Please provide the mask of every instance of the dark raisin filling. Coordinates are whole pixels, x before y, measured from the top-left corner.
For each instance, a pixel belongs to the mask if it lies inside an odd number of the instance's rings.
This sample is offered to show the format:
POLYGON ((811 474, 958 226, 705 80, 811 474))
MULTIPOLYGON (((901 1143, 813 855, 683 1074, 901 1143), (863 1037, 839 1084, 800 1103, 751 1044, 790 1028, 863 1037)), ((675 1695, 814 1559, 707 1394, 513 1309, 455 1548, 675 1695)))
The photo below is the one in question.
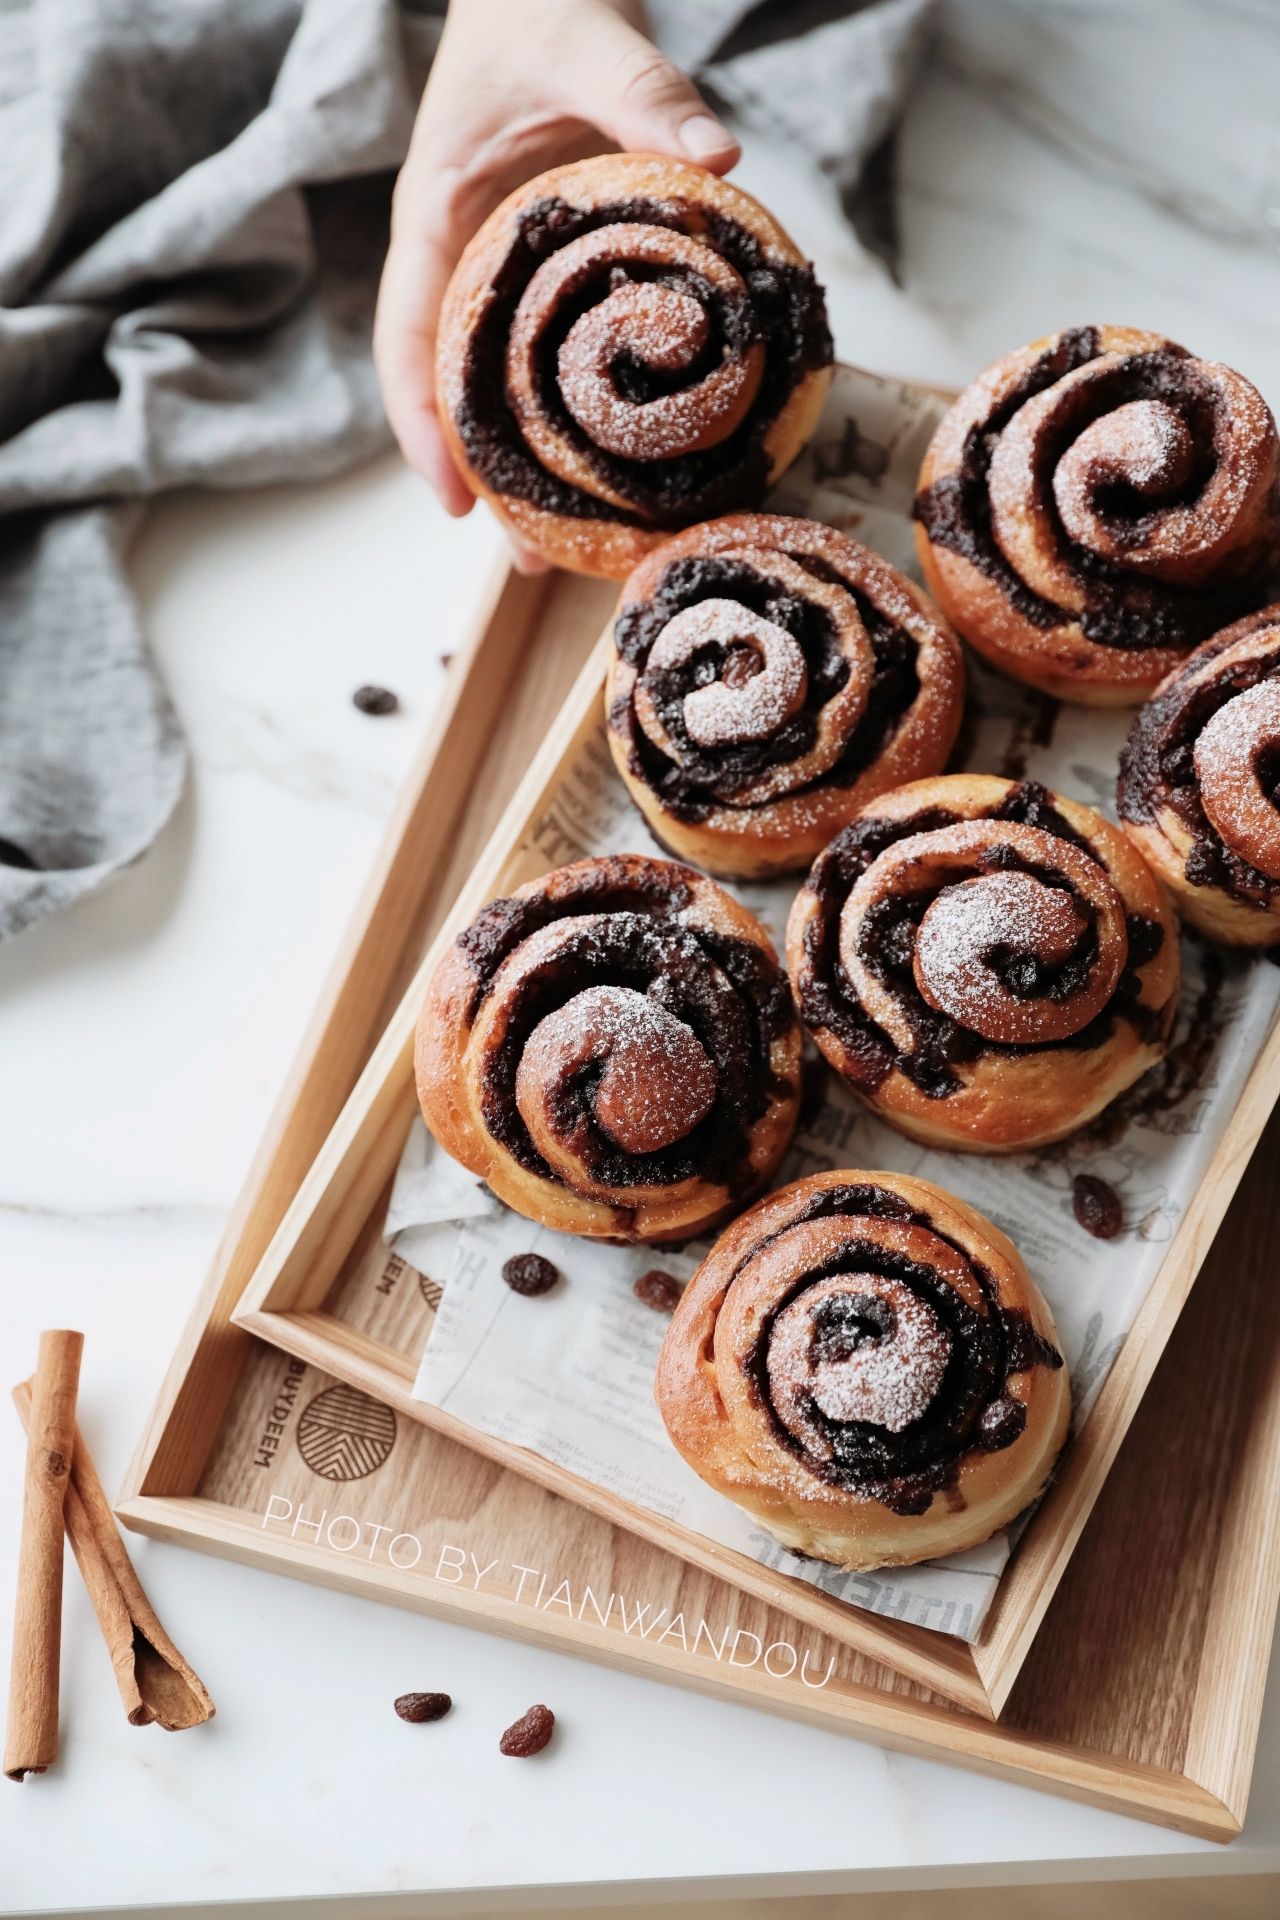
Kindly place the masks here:
MULTIPOLYGON (((988 1305, 985 1314, 972 1307, 931 1268, 867 1241, 856 1245, 803 1276, 762 1325, 756 1345, 743 1363, 756 1398, 770 1413, 777 1438, 822 1479, 845 1490, 874 1498, 898 1515, 925 1513, 938 1490, 956 1483, 962 1457, 976 1447, 990 1452, 1012 1444, 1023 1430, 1026 1410, 1005 1391, 1009 1376, 1039 1364, 1055 1370, 1063 1364, 1060 1353, 1037 1334, 1024 1314, 999 1307, 996 1279, 979 1261, 891 1190, 868 1184, 822 1188, 778 1229, 778 1235, 810 1220, 835 1216, 900 1219, 926 1228, 966 1260, 988 1305), (951 1336, 952 1350, 940 1386, 924 1413, 897 1434, 868 1422, 833 1420, 813 1404, 807 1412, 832 1446, 832 1457, 825 1461, 808 1454, 775 1415, 769 1393, 768 1349, 777 1315, 811 1285, 841 1271, 878 1273, 902 1281, 935 1312, 951 1336)), ((867 1296, 861 1312, 853 1289, 833 1300, 815 1337, 846 1351, 873 1332, 883 1303, 867 1296)), ((777 1234, 753 1246, 746 1258, 754 1258, 777 1234)))
POLYGON ((564 918, 615 912, 642 914, 664 918, 678 915, 693 898, 686 874, 675 864, 606 857, 553 873, 532 895, 504 897, 483 908, 468 928, 458 935, 456 943, 466 956, 476 987, 468 1012, 470 1018, 499 967, 521 942, 543 927, 564 918))
MULTIPOLYGON (((990 1041, 929 1006, 918 992, 912 971, 916 927, 934 895, 887 897, 866 918, 862 956, 896 997, 916 1037, 916 1051, 904 1055, 864 1010, 839 957, 839 917, 852 886, 885 848, 909 836, 955 824, 959 816, 935 807, 901 821, 872 817, 857 821, 839 835, 815 865, 807 884, 820 906, 805 928, 805 963, 799 983, 801 1015, 806 1027, 831 1031, 848 1051, 850 1080, 866 1092, 874 1092, 896 1067, 930 1098, 945 1098, 963 1085, 955 1069, 988 1054, 1019 1056, 1055 1049, 1089 1051, 1106 1043, 1117 1017, 1124 1017, 1144 1041, 1158 1036, 1164 1012, 1140 1006, 1140 970, 1159 952, 1165 934, 1161 925, 1134 914, 1125 915, 1130 948, 1127 966, 1107 1007, 1090 1024, 1063 1040, 1035 1046, 990 1041)), ((1096 917, 1077 899, 1089 922, 1071 956, 1051 969, 1019 953, 993 954, 1011 991, 1029 997, 1068 998, 1084 981, 1097 948, 1096 917)), ((1024 780, 997 806, 976 817, 1030 824, 1087 850, 1087 844, 1064 820, 1041 783, 1024 780)), ((1061 871, 1043 869, 1045 881, 1074 893, 1076 889, 1061 871)), ((1025 865, 1011 850, 974 873, 1004 864, 1025 865)))
POLYGON ((834 355, 822 291, 811 270, 771 260, 748 230, 717 212, 706 211, 703 238, 735 268, 745 282, 745 296, 731 301, 682 268, 657 269, 638 263, 625 269, 629 277, 653 279, 698 298, 710 322, 708 343, 698 362, 673 380, 630 360, 613 368, 621 392, 642 403, 667 390, 692 384, 718 363, 723 351, 761 341, 766 349, 765 371, 755 400, 742 424, 716 446, 670 459, 649 462, 625 459, 596 447, 565 408, 555 378, 556 353, 574 319, 609 291, 612 269, 577 289, 543 339, 539 386, 543 406, 604 482, 632 504, 630 511, 616 507, 548 473, 529 452, 506 400, 505 347, 519 299, 542 261, 582 234, 611 225, 630 222, 684 231, 680 206, 641 198, 583 210, 551 197, 536 203, 521 215, 510 251, 491 281, 492 292, 468 346, 455 424, 471 464, 489 487, 559 515, 673 529, 759 503, 767 483, 766 434, 804 373, 829 365, 834 355))
MULTIPOLYGON (((641 670, 660 633, 677 613, 710 598, 731 598, 792 634, 804 655, 809 681, 804 707, 770 738, 715 750, 700 749, 688 735, 682 712, 685 695, 719 676, 725 649, 710 642, 684 668, 648 673, 645 680, 670 738, 680 746, 680 765, 655 746, 635 720, 629 702, 620 702, 612 717, 614 729, 628 740, 630 771, 658 795, 675 818, 695 824, 773 765, 790 763, 812 748, 819 711, 847 682, 849 667, 839 653, 832 624, 822 607, 784 592, 742 561, 716 556, 686 556, 669 564, 650 599, 623 607, 615 625, 614 639, 620 656, 641 670)), ((910 635, 879 613, 864 593, 807 556, 794 556, 809 570, 831 579, 854 598, 871 644, 876 666, 866 708, 838 761, 818 779, 792 790, 799 795, 819 786, 850 786, 878 756, 919 693, 916 644, 910 635)))
MULTIPOLYGON (((1224 842, 1202 807, 1194 763, 1195 742, 1208 722, 1230 698, 1280 674, 1280 641, 1275 648, 1189 689, 1181 677, 1171 681, 1139 712, 1121 754, 1117 799, 1122 819, 1150 824, 1167 805, 1191 833, 1194 843, 1185 861, 1185 875, 1192 885, 1217 888, 1237 900, 1266 908, 1280 898, 1280 882, 1258 870, 1224 842)), ((1197 657, 1197 671, 1210 659, 1258 629, 1274 625, 1274 615, 1265 610, 1248 623, 1240 623, 1197 657)), ((1274 801, 1280 784, 1280 767, 1264 759, 1258 766, 1259 779, 1274 801)))
MULTIPOLYGON (((987 478, 1000 433, 1026 401, 1102 353, 1096 328, 1065 331, 1023 376, 1014 391, 968 432, 959 468, 918 493, 913 512, 933 544, 957 553, 999 586, 1017 614, 1043 630, 1070 622, 1077 616, 1035 593, 1008 563, 993 536, 987 478)), ((1078 619, 1087 640, 1114 649, 1191 648, 1255 605, 1266 583, 1255 574, 1199 591, 1141 577, 1073 542, 1058 516, 1051 485, 1043 486, 1042 496, 1059 551, 1083 589, 1086 604, 1078 619)), ((1184 350, 1170 345, 1152 352, 1129 355, 1110 377, 1097 382, 1068 427, 1072 439, 1100 415, 1134 400, 1159 399, 1175 405, 1190 430, 1198 458, 1184 492, 1189 501, 1200 493, 1216 468, 1215 432, 1224 403, 1184 350)), ((1151 525, 1151 504, 1129 487, 1116 487, 1098 501, 1119 544, 1138 541, 1151 525)), ((1046 478, 1067 446, 1046 442, 1038 463, 1046 478)))

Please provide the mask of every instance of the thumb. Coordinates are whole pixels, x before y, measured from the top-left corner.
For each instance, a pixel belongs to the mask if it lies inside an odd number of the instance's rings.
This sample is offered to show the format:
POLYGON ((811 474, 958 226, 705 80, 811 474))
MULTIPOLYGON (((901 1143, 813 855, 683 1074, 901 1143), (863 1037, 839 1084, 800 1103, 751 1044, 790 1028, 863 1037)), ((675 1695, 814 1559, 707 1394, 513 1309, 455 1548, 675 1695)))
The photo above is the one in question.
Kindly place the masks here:
POLYGON ((578 19, 572 54, 562 82, 566 110, 600 129, 624 151, 652 152, 689 160, 717 174, 727 172, 740 158, 740 143, 711 113, 691 80, 650 42, 609 8, 585 10, 578 19))

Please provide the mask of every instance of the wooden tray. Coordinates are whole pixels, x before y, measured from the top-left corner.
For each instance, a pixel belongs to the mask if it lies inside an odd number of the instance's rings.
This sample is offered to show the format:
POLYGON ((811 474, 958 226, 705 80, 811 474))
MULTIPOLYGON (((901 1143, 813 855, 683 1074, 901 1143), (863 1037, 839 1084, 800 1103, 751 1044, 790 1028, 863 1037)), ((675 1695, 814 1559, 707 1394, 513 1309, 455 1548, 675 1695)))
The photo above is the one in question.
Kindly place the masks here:
MULTIPOLYGON (((361 1235, 385 1217, 385 1195, 417 1107, 412 1062, 414 1033, 429 973, 445 946, 487 901, 576 854, 545 821, 567 768, 586 754, 613 777, 603 731, 604 643, 591 655, 470 876, 232 1316, 245 1329, 600 1515, 858 1649, 972 1711, 998 1717, 1276 1096, 1280 1078, 1280 1024, 1259 1059, 1204 1180, 1187 1210, 1083 1431, 1071 1445, 999 1585, 980 1639, 974 1645, 860 1610, 598 1486, 520 1446, 490 1436, 410 1396, 426 1324, 388 1335, 353 1294, 352 1253, 361 1235)), ((606 618, 614 589, 579 583, 561 588, 585 614, 594 599, 606 618)))
MULTIPOLYGON (((590 658, 549 733, 548 722, 608 614, 613 589, 559 575, 533 582, 511 576, 494 583, 451 685, 131 1470, 119 1511, 137 1529, 589 1655, 889 1743, 1003 1773, 1221 1839, 1242 1820, 1280 1571, 1272 1466, 1280 1433, 1280 1336, 1260 1267, 1234 1250, 1215 1270, 1233 1273, 1235 1312, 1175 1351, 1199 1365, 1195 1394, 1169 1354, 1169 1387, 1129 1438, 1133 1466, 1119 1478, 1060 1592, 999 1728, 990 1726, 996 1654, 1019 1665, 1259 1131, 1270 1099, 1255 1074, 1228 1142, 1165 1263, 1178 1277, 1127 1352, 1142 1352, 1107 1420, 1095 1418, 1063 1481, 1068 1507, 1015 1628, 1004 1605, 977 1658, 963 1643, 860 1612, 703 1541, 664 1551, 663 1524, 515 1449, 520 1473, 504 1470, 496 1444, 467 1432, 468 1448, 420 1424, 435 1415, 407 1398, 429 1307, 373 1244, 388 1181, 414 1108, 407 1056, 421 990, 414 973, 460 884, 463 892, 441 938, 492 895, 554 862, 524 837, 563 757, 597 727, 601 656, 590 658), (376 1337, 333 1311, 371 1281, 385 1321, 376 1337), (243 1318, 297 1358, 284 1361, 230 1317, 255 1268, 260 1269, 243 1318), (1227 1425, 1188 1453, 1202 1397, 1227 1425), (477 855, 535 745, 547 737, 477 865, 477 855), (1128 1526, 1107 1531, 1104 1520, 1137 1484, 1128 1526), (372 1394, 372 1402, 345 1392, 311 1410, 336 1379, 372 1394), (356 1525, 373 1543, 354 1557, 356 1525)), ((1254 1211, 1272 1189, 1251 1181, 1254 1211)))

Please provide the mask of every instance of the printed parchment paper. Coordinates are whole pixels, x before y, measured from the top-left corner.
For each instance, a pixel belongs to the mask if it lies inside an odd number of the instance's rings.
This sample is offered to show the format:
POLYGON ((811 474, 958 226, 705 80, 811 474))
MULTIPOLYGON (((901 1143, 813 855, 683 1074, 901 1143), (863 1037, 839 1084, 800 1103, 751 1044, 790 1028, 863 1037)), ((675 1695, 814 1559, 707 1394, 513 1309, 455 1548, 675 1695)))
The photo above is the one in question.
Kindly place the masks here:
MULTIPOLYGON (((710 1245, 692 1243, 681 1252, 609 1247, 540 1229, 504 1207, 436 1145, 418 1120, 401 1161, 385 1230, 397 1253, 444 1288, 413 1394, 489 1434, 533 1450, 599 1485, 852 1604, 971 1640, 977 1637, 1010 1551, 1005 1534, 972 1551, 910 1568, 860 1575, 792 1555, 735 1505, 703 1484, 671 1448, 652 1397, 653 1372, 667 1320, 634 1298, 631 1283, 654 1267, 687 1280, 710 1245), (505 1259, 532 1250, 552 1260, 565 1278, 550 1295, 517 1297, 500 1278, 505 1259)), ((1183 1003, 1170 1059, 1079 1136, 1053 1149, 1000 1160, 932 1150, 910 1143, 861 1107, 831 1073, 805 1117, 776 1184, 835 1168, 899 1171, 929 1178, 976 1206, 1014 1239, 1052 1307, 1071 1377, 1077 1430, 1088 1414, 1234 1109, 1280 1000, 1280 967, 1227 954, 1183 935, 1183 1003), (1126 1226, 1113 1242, 1093 1240, 1074 1220, 1070 1185, 1081 1170, 1101 1175, 1122 1196, 1126 1226)), ((775 492, 770 506, 834 524, 918 578, 909 513, 919 461, 945 404, 913 388, 839 368, 815 441, 775 492)), ((1065 707, 986 670, 969 655, 971 701, 964 762, 968 769, 1036 779, 1113 817, 1117 759, 1133 715, 1065 707)), ((608 851, 661 855, 613 770, 601 725, 529 839, 548 867, 608 851)), ((799 878, 732 888, 767 926, 779 949, 799 878)))

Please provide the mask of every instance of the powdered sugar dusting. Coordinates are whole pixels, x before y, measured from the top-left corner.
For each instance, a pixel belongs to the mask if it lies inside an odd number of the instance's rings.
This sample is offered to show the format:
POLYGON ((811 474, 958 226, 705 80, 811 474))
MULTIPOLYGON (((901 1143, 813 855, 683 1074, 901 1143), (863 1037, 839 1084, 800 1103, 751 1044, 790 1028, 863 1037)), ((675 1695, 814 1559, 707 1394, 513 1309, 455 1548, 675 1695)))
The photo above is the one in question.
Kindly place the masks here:
POLYGON ((917 982, 932 1002, 969 1027, 983 1032, 983 1010, 1001 1008, 1011 996, 988 964, 988 957, 997 946, 1030 955, 1050 964, 1067 958, 1078 940, 1084 925, 1069 893, 1019 871, 996 873, 963 882, 942 892, 924 915, 916 942, 915 967, 917 982))
POLYGON ((567 408, 596 444, 626 459, 666 460, 725 439, 743 419, 759 385, 761 358, 759 350, 729 354, 698 384, 639 403, 624 398, 614 384, 612 366, 624 352, 655 368, 675 372, 691 364, 706 343, 709 322, 701 304, 691 296, 649 283, 627 283, 574 322, 558 353, 559 386, 567 408))
POLYGON ((684 1137, 713 1108, 717 1090, 717 1071, 691 1028, 653 1000, 632 989, 603 985, 584 990, 539 1023, 527 1042, 517 1071, 516 1102, 536 1141, 545 1137, 552 1124, 547 1108, 552 1095, 569 1078, 592 1064, 604 1062, 593 1100, 597 1123, 624 1152, 639 1154, 656 1151, 684 1137))
POLYGON ((808 1412, 808 1400, 835 1423, 865 1422, 898 1434, 927 1411, 941 1384, 952 1349, 951 1335, 929 1306, 901 1281, 871 1273, 839 1274, 806 1290, 778 1315, 769 1344, 768 1365, 771 1396, 779 1419, 808 1450, 825 1458, 831 1448, 808 1412), (859 1328, 834 1355, 823 1355, 817 1317, 825 1303, 847 1307, 851 1323, 859 1328), (876 1321, 866 1317, 878 1303, 884 1309, 876 1321))
POLYGON ((661 670, 679 667, 693 658, 699 648, 714 643, 727 649, 736 645, 751 647, 762 659, 761 672, 732 687, 721 678, 686 695, 683 705, 685 724, 697 744, 709 748, 769 738, 804 704, 809 680, 803 653, 792 634, 731 599, 707 599, 676 614, 663 630, 651 650, 647 666, 661 670))

